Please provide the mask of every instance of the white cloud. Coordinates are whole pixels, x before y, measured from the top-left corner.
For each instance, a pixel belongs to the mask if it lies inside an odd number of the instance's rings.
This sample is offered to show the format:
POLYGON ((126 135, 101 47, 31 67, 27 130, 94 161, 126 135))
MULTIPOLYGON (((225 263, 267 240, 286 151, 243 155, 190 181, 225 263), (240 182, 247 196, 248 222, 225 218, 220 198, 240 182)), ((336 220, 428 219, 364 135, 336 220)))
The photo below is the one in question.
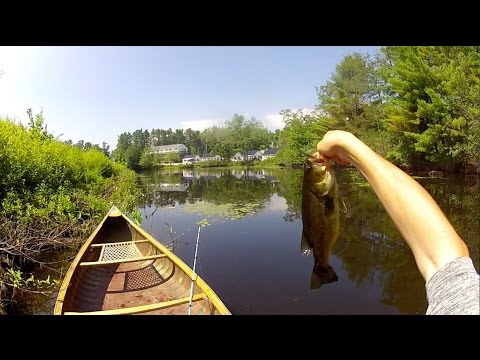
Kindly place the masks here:
POLYGON ((287 207, 287 204, 285 199, 275 194, 271 197, 269 204, 264 208, 265 213, 266 212, 284 212, 287 207))
POLYGON ((265 123, 268 129, 280 129, 284 127, 283 120, 283 116, 279 114, 270 113, 265 116, 265 123))
MULTIPOLYGON (((284 126, 283 120, 283 116, 278 113, 270 113, 266 115, 265 116, 265 124, 269 129, 273 130, 278 129, 282 129, 284 126)), ((313 109, 309 108, 298 108, 296 109, 291 109, 293 113, 298 112, 299 112, 299 114, 304 116, 307 115, 319 115, 323 112, 313 109)))
POLYGON ((199 120, 183 121, 181 122, 181 126, 183 129, 192 128, 193 130, 197 130, 201 131, 207 128, 214 126, 219 126, 220 122, 220 120, 210 119, 207 119, 203 120, 199 120))

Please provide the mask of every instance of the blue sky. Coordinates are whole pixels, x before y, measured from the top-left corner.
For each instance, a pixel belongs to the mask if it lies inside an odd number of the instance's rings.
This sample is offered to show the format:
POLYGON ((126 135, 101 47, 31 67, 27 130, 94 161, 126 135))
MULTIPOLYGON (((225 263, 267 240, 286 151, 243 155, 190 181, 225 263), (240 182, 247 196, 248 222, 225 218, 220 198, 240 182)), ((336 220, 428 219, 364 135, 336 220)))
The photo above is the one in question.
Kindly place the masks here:
POLYGON ((0 47, 0 110, 0 114, 27 124, 26 110, 32 107, 34 114, 43 109, 49 132, 63 140, 82 140, 100 144, 105 141, 114 149, 119 134, 139 129, 166 128, 192 128, 200 130, 213 125, 221 125, 236 113, 249 117, 254 116, 272 130, 283 127, 279 111, 286 109, 313 108, 317 103, 316 87, 325 84, 343 57, 354 51, 373 54, 379 47, 272 47, 217 47, 213 46, 183 47, 0 47))

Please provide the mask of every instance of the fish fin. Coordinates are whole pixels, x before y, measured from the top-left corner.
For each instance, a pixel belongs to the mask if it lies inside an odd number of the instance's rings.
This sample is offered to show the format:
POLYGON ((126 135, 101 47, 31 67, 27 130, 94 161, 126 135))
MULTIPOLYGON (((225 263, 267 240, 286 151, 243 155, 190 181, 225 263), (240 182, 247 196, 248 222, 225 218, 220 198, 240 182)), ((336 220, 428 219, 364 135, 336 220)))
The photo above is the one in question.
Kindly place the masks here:
POLYGON ((307 256, 310 254, 311 248, 306 240, 305 234, 302 230, 301 243, 301 249, 302 255, 307 256))
POLYGON ((340 211, 345 214, 346 213, 348 212, 345 202, 343 198, 340 198, 341 201, 339 202, 341 202, 340 211))
POLYGON ((329 267, 325 268, 320 267, 319 269, 313 269, 311 277, 311 285, 310 283, 311 290, 315 290, 319 289, 322 285, 332 283, 338 281, 338 276, 330 265, 327 266, 329 267))

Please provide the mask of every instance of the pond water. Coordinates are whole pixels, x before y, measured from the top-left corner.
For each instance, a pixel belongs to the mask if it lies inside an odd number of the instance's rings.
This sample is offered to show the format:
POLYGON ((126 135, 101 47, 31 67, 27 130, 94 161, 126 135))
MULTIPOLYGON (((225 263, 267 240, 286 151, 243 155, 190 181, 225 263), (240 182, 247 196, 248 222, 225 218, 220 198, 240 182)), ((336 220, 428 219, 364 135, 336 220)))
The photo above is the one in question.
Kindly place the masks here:
MULTIPOLYGON (((424 314, 427 306, 424 282, 417 268, 412 254, 369 185, 354 168, 335 169, 339 187, 339 193, 347 208, 347 212, 339 212, 340 234, 333 248, 330 263, 339 279, 312 292, 310 282, 314 261, 312 255, 303 256, 300 250, 302 229, 301 208, 303 171, 287 169, 266 170, 262 169, 226 170, 178 170, 146 172, 138 175, 137 183, 144 195, 139 206, 142 216, 142 227, 165 245, 172 246, 175 253, 192 268, 199 220, 207 219, 209 225, 201 229, 198 249, 197 272, 216 292, 233 314, 424 314)), ((451 177, 446 179, 417 178, 438 203, 467 245, 477 271, 479 267, 480 211, 480 179, 472 177, 461 178, 451 177)), ((27 292, 20 294, 11 313, 34 314, 52 314, 56 293, 47 296, 27 292)), ((76 254, 71 252, 46 255, 51 264, 36 271, 36 277, 43 278, 63 275, 76 254)))
MULTIPOLYGON (((354 168, 336 169, 340 193, 348 211, 340 214, 340 235, 333 249, 330 262, 338 277, 338 281, 324 285, 317 290, 310 290, 310 280, 314 262, 312 255, 304 256, 300 250, 302 228, 301 209, 301 192, 303 171, 287 169, 270 170, 256 169, 233 170, 191 169, 163 171, 159 170, 140 174, 137 181, 145 197, 139 207, 143 217, 142 227, 164 244, 173 246, 175 253, 192 267, 198 226, 197 222, 207 218, 209 225, 201 229, 196 270, 221 298, 233 314, 424 314, 427 306, 424 282, 417 268, 412 254, 371 188, 354 168)), ((477 272, 479 267, 480 201, 480 183, 473 177, 462 179, 453 177, 445 179, 417 178, 419 182, 430 192, 469 247, 477 272)))

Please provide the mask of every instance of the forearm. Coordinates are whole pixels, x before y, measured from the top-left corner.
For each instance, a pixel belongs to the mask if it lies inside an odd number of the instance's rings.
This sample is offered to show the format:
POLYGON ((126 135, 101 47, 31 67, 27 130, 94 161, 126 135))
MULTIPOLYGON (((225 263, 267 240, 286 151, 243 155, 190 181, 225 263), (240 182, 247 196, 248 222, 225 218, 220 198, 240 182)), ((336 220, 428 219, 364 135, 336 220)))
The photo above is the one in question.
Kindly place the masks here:
POLYGON ((350 157, 350 161, 367 179, 414 254, 418 268, 426 281, 441 267, 455 258, 469 255, 467 247, 447 219, 439 207, 426 190, 407 174, 380 156, 359 140, 357 139, 344 145, 350 157))

